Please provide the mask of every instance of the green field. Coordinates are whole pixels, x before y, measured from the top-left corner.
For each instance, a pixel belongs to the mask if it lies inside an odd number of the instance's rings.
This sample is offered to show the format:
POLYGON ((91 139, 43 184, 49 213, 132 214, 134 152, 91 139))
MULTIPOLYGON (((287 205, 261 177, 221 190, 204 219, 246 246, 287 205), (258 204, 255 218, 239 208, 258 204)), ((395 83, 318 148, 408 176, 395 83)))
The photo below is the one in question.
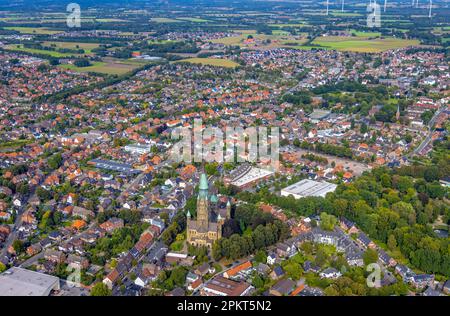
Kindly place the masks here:
POLYGON ((381 32, 367 32, 359 31, 352 29, 350 31, 351 34, 356 36, 359 37, 363 37, 367 38, 372 37, 379 37, 381 36, 381 32))
POLYGON ((37 49, 26 48, 21 45, 10 45, 6 46, 6 50, 15 51, 28 53, 35 54, 39 54, 46 55, 57 58, 61 58, 70 57, 74 55, 75 54, 62 53, 54 51, 43 50, 37 49))
POLYGON ((96 22, 104 23, 117 22, 129 22, 131 21, 121 19, 111 18, 101 18, 99 19, 95 19, 96 22))
POLYGON ((348 37, 330 36, 323 37, 319 37, 314 40, 313 44, 321 46, 328 49, 332 49, 342 51, 364 52, 368 53, 372 53, 381 52, 392 49, 404 48, 405 47, 419 45, 419 41, 415 40, 406 40, 394 38, 372 39, 371 40, 362 38, 360 39, 348 37))
POLYGON ((169 18, 151 18, 151 22, 162 23, 181 23, 182 21, 169 18))
POLYGON ((91 72, 104 74, 111 75, 120 75, 125 74, 132 71, 137 68, 147 63, 147 62, 143 61, 143 62, 139 61, 129 60, 115 60, 110 59, 100 62, 94 62, 91 66, 87 67, 78 67, 72 64, 59 65, 63 68, 79 72, 91 72))
POLYGON ((62 32, 60 31, 52 30, 47 28, 43 28, 25 27, 4 27, 4 29, 10 30, 17 31, 23 34, 32 34, 51 35, 56 34, 62 32))
POLYGON ((238 66, 239 66, 239 64, 233 61, 225 59, 207 58, 187 58, 189 59, 185 59, 177 61, 177 63, 180 62, 185 62, 189 63, 206 65, 222 67, 229 68, 234 68, 238 66))
POLYGON ((47 46, 50 47, 54 45, 58 48, 67 49, 82 49, 88 54, 89 54, 93 51, 91 50, 97 48, 101 45, 96 43, 91 43, 71 42, 63 42, 45 41, 47 42, 43 42, 43 46, 47 46))
POLYGON ((191 22, 200 23, 210 22, 209 20, 198 18, 183 17, 180 17, 176 19, 179 20, 187 21, 191 22))
POLYGON ((236 30, 235 32, 241 33, 241 35, 230 37, 226 37, 212 40, 212 42, 232 46, 243 46, 252 48, 255 45, 252 43, 245 43, 245 42, 250 34, 255 40, 264 41, 270 41, 263 45, 259 43, 258 47, 268 49, 273 48, 288 47, 299 46, 306 42, 306 38, 300 38, 292 36, 285 32, 276 32, 272 35, 261 34, 257 34, 255 30, 236 30))
POLYGON ((363 15, 359 13, 346 12, 344 11, 345 12, 334 10, 329 13, 333 16, 351 17, 358 17, 363 15))

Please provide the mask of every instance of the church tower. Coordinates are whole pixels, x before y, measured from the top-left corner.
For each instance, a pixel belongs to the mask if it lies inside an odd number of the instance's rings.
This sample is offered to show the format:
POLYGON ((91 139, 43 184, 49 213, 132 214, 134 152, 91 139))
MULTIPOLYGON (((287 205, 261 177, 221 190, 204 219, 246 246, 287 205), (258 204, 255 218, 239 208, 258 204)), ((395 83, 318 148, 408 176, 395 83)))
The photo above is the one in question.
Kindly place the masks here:
POLYGON ((398 104, 396 115, 396 121, 399 121, 400 115, 400 111, 399 106, 398 104))
POLYGON ((226 219, 230 219, 231 217, 231 204, 229 199, 226 205, 226 219))
POLYGON ((197 222, 200 228, 207 230, 208 229, 209 217, 209 208, 208 193, 209 189, 208 186, 208 182, 205 174, 202 174, 200 178, 199 193, 197 201, 197 222))

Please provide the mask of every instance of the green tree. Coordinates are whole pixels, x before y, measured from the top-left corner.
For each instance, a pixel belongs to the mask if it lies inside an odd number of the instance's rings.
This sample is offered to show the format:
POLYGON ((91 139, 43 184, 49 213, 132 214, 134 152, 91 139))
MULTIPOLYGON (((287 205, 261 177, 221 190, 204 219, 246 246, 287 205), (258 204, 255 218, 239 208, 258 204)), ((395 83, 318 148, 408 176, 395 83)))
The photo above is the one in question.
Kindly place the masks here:
POLYGON ((92 296, 110 296, 112 295, 112 291, 109 289, 107 285, 101 282, 97 283, 92 287, 90 294, 92 296))
POLYGON ((368 265, 372 263, 376 263, 378 260, 378 254, 376 250, 369 248, 368 248, 363 255, 363 260, 365 265, 368 265))

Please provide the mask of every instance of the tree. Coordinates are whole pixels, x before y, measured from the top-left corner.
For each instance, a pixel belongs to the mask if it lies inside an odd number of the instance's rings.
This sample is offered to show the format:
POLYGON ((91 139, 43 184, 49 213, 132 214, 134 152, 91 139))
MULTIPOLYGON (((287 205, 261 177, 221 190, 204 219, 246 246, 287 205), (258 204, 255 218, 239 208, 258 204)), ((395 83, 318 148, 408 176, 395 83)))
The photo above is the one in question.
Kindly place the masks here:
POLYGON ((363 259, 364 263, 366 266, 372 263, 376 263, 378 260, 378 254, 376 250, 370 248, 369 247, 363 255, 363 259))
POLYGON ((390 250, 395 250, 395 249, 397 246, 397 242, 395 236, 391 234, 390 236, 389 234, 387 245, 390 250))
POLYGON ((61 166, 63 161, 61 153, 56 153, 58 154, 55 154, 48 159, 48 165, 50 168, 54 170, 59 168, 61 166))
POLYGON ((321 220, 320 225, 322 229, 331 231, 332 230, 333 230, 337 222, 337 220, 335 216, 322 212, 320 216, 321 220))
POLYGON ((112 292, 108 287, 107 285, 101 282, 97 283, 92 287, 90 294, 92 296, 112 296, 112 292))
POLYGON ((22 241, 18 239, 17 239, 13 242, 12 246, 15 252, 18 254, 21 252, 22 252, 24 246, 22 241))
POLYGON ((217 170, 218 164, 216 163, 209 163, 205 165, 205 171, 208 176, 217 175, 218 175, 218 168, 217 170))
POLYGON ((6 267, 1 261, 0 264, 0 273, 4 272, 5 270, 6 272, 6 267))
POLYGON ((267 259, 267 254, 264 250, 260 250, 258 251, 257 251, 254 258, 256 262, 265 263, 266 263, 267 259))

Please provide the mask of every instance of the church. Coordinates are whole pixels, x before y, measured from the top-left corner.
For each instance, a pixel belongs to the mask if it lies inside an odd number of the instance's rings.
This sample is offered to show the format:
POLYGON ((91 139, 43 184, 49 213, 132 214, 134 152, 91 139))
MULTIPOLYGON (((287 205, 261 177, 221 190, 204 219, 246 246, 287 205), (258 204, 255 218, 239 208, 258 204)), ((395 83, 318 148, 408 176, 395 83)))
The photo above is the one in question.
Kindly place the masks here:
POLYGON ((193 220, 189 211, 187 214, 187 242, 192 245, 197 246, 206 246, 210 249, 215 241, 219 240, 222 236, 222 227, 226 219, 229 219, 231 215, 231 205, 229 200, 224 208, 221 204, 216 194, 210 194, 208 182, 206 175, 202 174, 200 178, 199 191, 197 202, 197 218, 193 220))

